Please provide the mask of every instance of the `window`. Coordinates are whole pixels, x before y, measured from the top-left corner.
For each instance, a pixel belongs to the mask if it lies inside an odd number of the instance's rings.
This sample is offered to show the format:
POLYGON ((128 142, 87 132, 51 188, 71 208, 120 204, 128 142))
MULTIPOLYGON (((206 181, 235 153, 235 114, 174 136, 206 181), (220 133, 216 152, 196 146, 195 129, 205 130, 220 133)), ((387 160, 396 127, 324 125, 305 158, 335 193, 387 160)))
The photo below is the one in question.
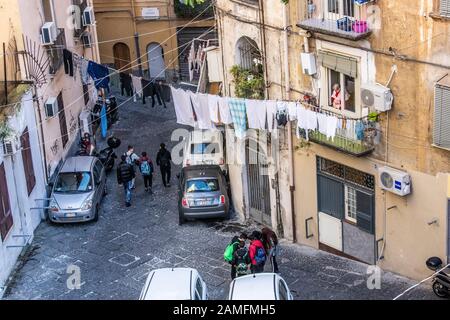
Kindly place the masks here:
POLYGON ((345 219, 348 221, 356 224, 357 220, 357 216, 356 195, 356 189, 353 188, 349 186, 345 186, 345 198, 346 196, 345 203, 345 219))
POLYGON ((22 147, 22 156, 27 186, 28 195, 30 195, 34 188, 36 184, 36 180, 34 171, 32 155, 31 148, 29 133, 28 128, 26 128, 23 133, 20 139, 22 147))
POLYGON ((450 86, 447 86, 438 84, 435 88, 435 100, 434 117, 433 140, 433 145, 443 148, 450 149, 450 86))
POLYGON ((331 19, 335 20, 345 16, 350 17, 355 17, 355 9, 354 0, 325 0, 326 2, 326 12, 328 16, 329 19, 331 19))
POLYGON ((201 280, 199 279, 201 278, 197 278, 195 292, 196 298, 198 295, 198 299, 196 300, 200 300, 202 299, 203 291, 203 285, 201 280))
POLYGON ((0 236, 2 241, 6 239, 8 233, 11 229, 13 225, 13 218, 11 212, 8 189, 5 170, 3 162, 0 166, 0 236))
POLYGON ((90 172, 66 172, 58 174, 57 180, 55 184, 55 193, 81 193, 90 192, 92 189, 92 178, 90 172))
POLYGON ((219 144, 215 143, 194 143, 192 144, 191 145, 191 154, 216 154, 219 150, 219 144))
POLYGON ((53 10, 51 0, 42 0, 42 4, 44 16, 45 22, 50 22, 54 21, 53 16, 53 10))
POLYGON ((219 190, 219 183, 217 179, 194 179, 196 180, 191 180, 187 181, 186 192, 189 193, 212 192, 215 192, 219 190))
POLYGON ((450 18, 450 0, 440 0, 439 5, 440 5, 439 10, 441 16, 450 18))
POLYGON ((100 161, 97 161, 94 166, 94 180, 96 184, 99 184, 101 180, 102 170, 103 170, 103 166, 100 161))
POLYGON ((279 284, 279 300, 288 300, 288 291, 284 282, 282 281, 280 281, 279 284))
POLYGON ((58 107, 59 119, 61 136, 63 147, 64 149, 69 139, 67 127, 67 126, 64 103, 62 95, 62 91, 58 96, 57 100, 58 102, 58 107))

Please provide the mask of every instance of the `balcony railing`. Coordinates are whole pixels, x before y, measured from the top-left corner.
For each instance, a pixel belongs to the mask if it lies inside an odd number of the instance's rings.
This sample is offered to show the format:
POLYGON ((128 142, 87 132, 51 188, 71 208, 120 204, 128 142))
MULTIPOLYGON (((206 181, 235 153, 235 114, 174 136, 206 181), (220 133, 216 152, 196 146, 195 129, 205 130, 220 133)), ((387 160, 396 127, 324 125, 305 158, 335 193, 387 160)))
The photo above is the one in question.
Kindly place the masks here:
POLYGON ((58 30, 58 35, 54 44, 49 47, 48 51, 47 51, 49 55, 50 63, 49 73, 53 75, 56 74, 60 67, 62 66, 63 62, 63 49, 66 48, 66 44, 65 33, 63 28, 59 29, 58 30))
POLYGON ((174 0, 174 9, 175 13, 178 18, 184 18, 184 19, 197 17, 200 18, 210 18, 214 17, 214 9, 211 5, 211 0, 207 0, 192 7, 183 3, 178 0, 174 0), (202 14, 199 16, 197 15, 202 14))
MULTIPOLYGON (((309 130, 308 135, 310 141, 332 148, 357 157, 361 157, 369 154, 373 152, 380 133, 377 129, 377 124, 365 118, 356 119, 346 118, 339 114, 326 110, 320 110, 321 113, 331 116, 336 116, 339 120, 339 124, 336 130, 336 134, 333 138, 329 138, 318 130, 309 130)), ((318 110, 320 109, 314 106, 306 105, 307 108, 314 110, 318 110)))
POLYGON ((356 41, 367 37, 372 33, 368 21, 368 8, 374 0, 308 0, 305 9, 305 17, 297 25, 302 29, 323 34, 331 35, 356 41))

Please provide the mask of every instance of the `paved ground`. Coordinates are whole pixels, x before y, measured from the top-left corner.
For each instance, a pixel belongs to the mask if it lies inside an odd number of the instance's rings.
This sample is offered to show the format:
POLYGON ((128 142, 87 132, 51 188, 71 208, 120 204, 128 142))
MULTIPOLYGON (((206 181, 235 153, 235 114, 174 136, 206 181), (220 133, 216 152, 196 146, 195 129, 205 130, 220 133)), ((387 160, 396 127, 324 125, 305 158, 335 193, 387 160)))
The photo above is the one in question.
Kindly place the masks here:
MULTIPOLYGON (((144 194, 141 180, 139 178, 132 208, 125 208, 123 202, 123 190, 117 186, 114 174, 109 177, 109 194, 105 199, 98 223, 57 226, 42 223, 38 229, 28 257, 22 261, 4 298, 9 299, 137 299, 149 271, 160 267, 194 267, 200 271, 209 288, 211 299, 223 299, 227 297, 229 282, 229 266, 223 262, 223 250, 233 235, 244 230, 251 231, 254 226, 241 224, 237 221, 221 222, 190 222, 180 227, 177 225, 176 188, 162 189, 159 173, 155 178, 155 196, 144 194), (68 290, 66 283, 68 277, 67 266, 74 264, 81 268, 81 290, 68 290)), ((415 282, 387 273, 383 274, 381 290, 368 290, 366 284, 366 265, 307 248, 283 242, 280 270, 297 299, 391 299, 415 282)), ((114 128, 114 133, 124 141, 119 153, 123 152, 129 143, 134 144, 138 152, 145 150, 155 157, 159 143, 170 139, 172 131, 177 128, 173 108, 169 104, 169 109, 156 108, 152 109, 147 105, 129 103, 120 108, 121 120, 114 128)), ((403 298, 413 299, 430 299, 435 298, 428 286, 422 286, 403 298)))

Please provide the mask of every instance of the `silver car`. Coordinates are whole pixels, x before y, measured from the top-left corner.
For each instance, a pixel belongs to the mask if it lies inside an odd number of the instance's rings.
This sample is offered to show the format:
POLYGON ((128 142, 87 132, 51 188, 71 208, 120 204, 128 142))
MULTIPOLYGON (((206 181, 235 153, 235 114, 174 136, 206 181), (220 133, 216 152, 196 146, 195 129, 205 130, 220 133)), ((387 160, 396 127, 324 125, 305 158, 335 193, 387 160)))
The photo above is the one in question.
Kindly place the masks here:
POLYGON ((49 221, 56 223, 67 223, 91 221, 97 221, 99 216, 99 208, 102 200, 106 193, 106 173, 103 165, 100 160, 95 157, 79 156, 66 159, 53 185, 52 193, 48 211, 49 221))

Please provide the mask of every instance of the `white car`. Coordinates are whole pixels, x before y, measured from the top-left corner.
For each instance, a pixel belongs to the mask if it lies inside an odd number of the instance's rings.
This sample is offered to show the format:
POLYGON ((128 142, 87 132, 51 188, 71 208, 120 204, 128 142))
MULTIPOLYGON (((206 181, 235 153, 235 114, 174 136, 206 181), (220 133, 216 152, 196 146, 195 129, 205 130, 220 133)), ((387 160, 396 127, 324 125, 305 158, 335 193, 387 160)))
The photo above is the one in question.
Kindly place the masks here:
POLYGON ((208 293, 206 285, 199 274, 197 270, 190 268, 164 268, 151 271, 147 278, 145 285, 142 290, 139 300, 208 300, 208 293))
POLYGON ((286 283, 282 277, 274 273, 261 273, 257 274, 253 274, 235 278, 230 285, 229 300, 293 300, 293 297, 286 283))
POLYGON ((224 152, 223 135, 221 131, 215 130, 195 130, 190 133, 185 142, 184 151, 183 167, 198 165, 219 165, 223 171, 226 171, 225 157, 224 152))

